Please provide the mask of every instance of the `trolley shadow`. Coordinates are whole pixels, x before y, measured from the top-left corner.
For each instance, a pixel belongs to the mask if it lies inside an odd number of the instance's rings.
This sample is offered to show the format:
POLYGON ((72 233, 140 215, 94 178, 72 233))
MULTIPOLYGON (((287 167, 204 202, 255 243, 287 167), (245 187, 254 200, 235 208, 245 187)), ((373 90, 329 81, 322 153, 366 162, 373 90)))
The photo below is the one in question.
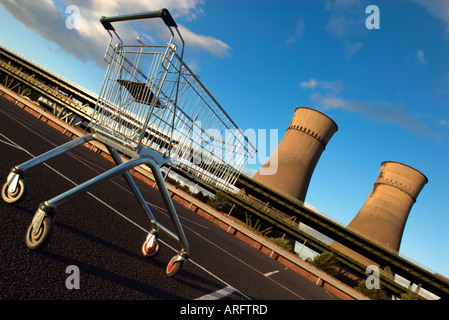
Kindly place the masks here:
POLYGON ((234 186, 242 168, 256 150, 223 109, 183 61, 184 41, 175 22, 166 8, 158 11, 108 17, 101 17, 100 21, 110 36, 104 58, 108 66, 95 108, 90 110, 91 118, 88 128, 90 133, 68 142, 12 168, 1 190, 3 200, 8 203, 16 203, 26 195, 28 188, 24 177, 27 170, 65 152, 91 141, 98 141, 106 146, 116 166, 51 199, 41 202, 26 232, 26 245, 31 250, 41 250, 51 241, 55 225, 54 219, 59 206, 120 175, 124 178, 150 222, 150 230, 141 248, 142 255, 150 259, 158 254, 160 246, 159 231, 163 231, 178 241, 181 248, 166 266, 166 276, 173 277, 189 258, 189 244, 160 170, 163 165, 177 167, 202 180, 226 191, 235 191, 234 186), (138 40, 139 44, 124 44, 111 23, 117 22, 161 18, 171 35, 167 44, 147 46, 138 40), (160 224, 153 214, 129 171, 141 164, 149 167, 154 177, 175 231, 160 224))

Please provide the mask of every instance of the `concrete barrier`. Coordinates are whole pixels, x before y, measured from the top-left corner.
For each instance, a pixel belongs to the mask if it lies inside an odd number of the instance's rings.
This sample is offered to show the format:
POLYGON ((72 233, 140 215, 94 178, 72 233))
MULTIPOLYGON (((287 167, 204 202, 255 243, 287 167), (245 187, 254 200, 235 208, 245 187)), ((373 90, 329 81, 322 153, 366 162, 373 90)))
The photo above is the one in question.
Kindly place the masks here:
MULTIPOLYGON (((281 263, 287 267, 339 297, 346 300, 370 300, 368 298, 354 289, 327 274, 304 261, 295 255, 277 246, 263 237, 246 228, 242 222, 216 210, 172 185, 167 182, 167 187, 173 200, 183 205, 189 209, 221 227, 228 232, 251 245, 260 251, 281 263)), ((58 118, 50 112, 35 104, 29 100, 17 94, 11 90, 0 85, 0 95, 54 128, 70 138, 74 139, 87 133, 80 129, 74 127, 58 118)), ((153 187, 156 187, 154 178, 151 172, 143 167, 137 167, 130 171, 132 175, 153 187)), ((96 141, 92 141, 83 145, 112 161, 113 161, 106 148, 103 144, 96 141)))

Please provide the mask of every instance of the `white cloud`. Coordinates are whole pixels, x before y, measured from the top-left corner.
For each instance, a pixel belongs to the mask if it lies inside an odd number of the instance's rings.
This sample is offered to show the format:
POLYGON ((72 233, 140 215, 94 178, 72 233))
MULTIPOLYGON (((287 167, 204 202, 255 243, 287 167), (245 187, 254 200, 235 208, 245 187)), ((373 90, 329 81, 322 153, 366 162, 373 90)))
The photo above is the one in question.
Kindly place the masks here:
POLYGON ((441 125, 439 126, 445 127, 449 127, 449 120, 447 119, 442 119, 443 120, 440 120, 439 124, 441 125))
POLYGON ((365 2, 367 1, 353 0, 327 0, 326 5, 326 9, 330 14, 326 27, 327 32, 339 39, 343 39, 353 35, 360 29, 359 26, 364 26, 364 19, 366 18, 364 14, 365 2))
POLYGON ((367 1, 353 0, 326 0, 326 9, 330 15, 325 28, 328 34, 342 41, 345 54, 349 60, 355 53, 361 49, 362 43, 359 41, 354 40, 354 38, 361 35, 364 30, 366 16, 364 14, 367 1))
POLYGON ((380 121, 393 124, 401 127, 416 135, 428 135, 437 138, 441 138, 441 135, 437 132, 416 119, 406 112, 407 106, 401 103, 394 103, 384 100, 362 101, 345 99, 334 96, 322 96, 320 93, 316 92, 311 95, 311 100, 318 106, 316 107, 323 110, 336 109, 340 109, 348 111, 361 113, 367 118, 374 121, 380 121))
POLYGON ((325 89, 329 90, 333 92, 338 92, 342 91, 345 87, 344 83, 339 79, 333 81, 317 80, 314 78, 312 78, 308 81, 303 81, 298 85, 303 89, 319 89, 317 88, 325 89))
POLYGON ((297 40, 303 36, 305 28, 304 17, 300 17, 296 22, 294 31, 292 35, 288 38, 287 37, 286 44, 289 45, 294 44, 297 40))
MULTIPOLYGON (((346 87, 342 80, 326 81, 311 78, 310 80, 299 83, 299 87, 305 90, 313 90, 310 96, 311 101, 315 104, 317 108, 324 111, 334 109, 338 109, 352 112, 359 113, 371 121, 389 123, 403 128, 416 135, 427 135, 436 138, 441 138, 441 134, 436 131, 414 117, 407 112, 408 107, 402 103, 394 103, 384 100, 374 100, 370 101, 350 100, 342 98, 339 95, 346 87), (324 95, 318 91, 325 91, 324 95)), ((444 127, 449 127, 449 120, 443 119, 438 123, 444 127)))
POLYGON ((328 10, 338 8, 342 8, 350 6, 354 7, 355 6, 360 5, 360 0, 326 0, 326 9, 328 10))
POLYGON ((306 89, 315 89, 317 87, 318 83, 316 79, 312 78, 308 81, 302 81, 299 85, 301 88, 306 89))
POLYGON ((187 45, 191 46, 208 51, 209 52, 216 56, 223 57, 228 56, 231 49, 227 44, 220 40, 214 38, 210 36, 205 36, 196 34, 187 28, 183 26, 179 26, 180 31, 187 45))
POLYGON ((362 43, 360 42, 353 42, 346 40, 344 42, 345 54, 348 59, 350 59, 357 51, 361 49, 362 45, 362 43))
POLYGON ((419 63, 419 64, 423 65, 427 64, 427 59, 426 61, 425 55, 423 51, 424 50, 419 49, 416 54, 416 57, 419 63))
POLYGON ((334 36, 339 39, 340 39, 344 38, 347 34, 349 27, 350 22, 349 21, 346 15, 339 14, 337 15, 335 14, 330 17, 326 26, 326 31, 327 29, 328 33, 334 36))
POLYGON ((449 1, 445 0, 412 0, 416 3, 426 8, 431 15, 432 15, 441 21, 445 26, 446 32, 449 33, 449 1))
MULTIPOLYGON (((130 0, 124 1, 114 0, 2 0, 1 4, 11 15, 28 29, 32 30, 47 40, 56 43, 63 50, 85 62, 95 60, 98 65, 102 65, 104 53, 109 37, 99 21, 101 16, 110 16, 123 14, 158 10, 165 7, 169 9, 174 18, 186 21, 192 20, 204 14, 201 5, 205 2, 201 0, 130 0), (78 29, 67 29, 64 24, 68 16, 65 12, 65 8, 69 5, 79 6, 80 20, 78 29)), ((201 49, 218 56, 225 56, 230 52, 230 47, 222 41, 209 36, 197 34, 177 22, 187 46, 201 49)), ((162 30, 163 24, 140 20, 142 30, 157 35, 165 34, 166 30, 162 30)), ((137 34, 129 23, 117 23, 113 26, 119 31, 119 35, 124 38, 136 38, 137 34)), ((148 39, 153 39, 149 36, 141 35, 148 39)))

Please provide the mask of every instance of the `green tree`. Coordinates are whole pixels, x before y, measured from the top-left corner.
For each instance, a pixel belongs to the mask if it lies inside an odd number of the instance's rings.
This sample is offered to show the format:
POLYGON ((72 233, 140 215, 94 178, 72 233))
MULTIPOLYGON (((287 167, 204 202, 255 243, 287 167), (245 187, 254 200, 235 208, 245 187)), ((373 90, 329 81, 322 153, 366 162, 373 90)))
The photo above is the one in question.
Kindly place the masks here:
POLYGON ((411 291, 404 292, 406 293, 401 294, 400 300, 421 300, 418 294, 411 291))
POLYGON ((337 275, 338 271, 337 270, 338 262, 333 253, 325 251, 311 260, 309 263, 325 272, 326 273, 331 276, 333 276, 337 275))
POLYGON ((207 194, 206 196, 202 191, 199 192, 194 195, 198 200, 199 200, 204 203, 208 203, 208 202, 210 198, 207 194))
POLYGON ((363 280, 354 288, 358 291, 369 298, 373 300, 383 300, 384 298, 384 293, 381 286, 380 285, 379 289, 368 289, 366 285, 366 281, 364 280, 363 280))
POLYGON ((277 237, 278 238, 270 237, 269 240, 280 247, 287 251, 292 252, 293 252, 293 247, 291 243, 288 239, 277 237))
POLYGON ((221 191, 217 191, 214 197, 210 197, 208 201, 208 204, 215 209, 225 213, 229 212, 232 206, 232 202, 227 198, 225 193, 221 191))

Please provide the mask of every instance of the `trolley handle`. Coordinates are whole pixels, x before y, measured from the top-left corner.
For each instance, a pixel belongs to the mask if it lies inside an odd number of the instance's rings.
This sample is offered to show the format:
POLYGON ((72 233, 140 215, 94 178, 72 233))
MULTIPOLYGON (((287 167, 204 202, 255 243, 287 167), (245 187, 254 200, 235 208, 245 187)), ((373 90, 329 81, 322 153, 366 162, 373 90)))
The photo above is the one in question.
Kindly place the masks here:
POLYGON ((167 9, 165 8, 158 11, 145 12, 139 13, 122 15, 109 17, 101 16, 100 21, 106 30, 114 31, 115 30, 112 25, 111 22, 125 21, 143 19, 158 18, 162 18, 167 27, 171 27, 178 28, 173 18, 167 9))

